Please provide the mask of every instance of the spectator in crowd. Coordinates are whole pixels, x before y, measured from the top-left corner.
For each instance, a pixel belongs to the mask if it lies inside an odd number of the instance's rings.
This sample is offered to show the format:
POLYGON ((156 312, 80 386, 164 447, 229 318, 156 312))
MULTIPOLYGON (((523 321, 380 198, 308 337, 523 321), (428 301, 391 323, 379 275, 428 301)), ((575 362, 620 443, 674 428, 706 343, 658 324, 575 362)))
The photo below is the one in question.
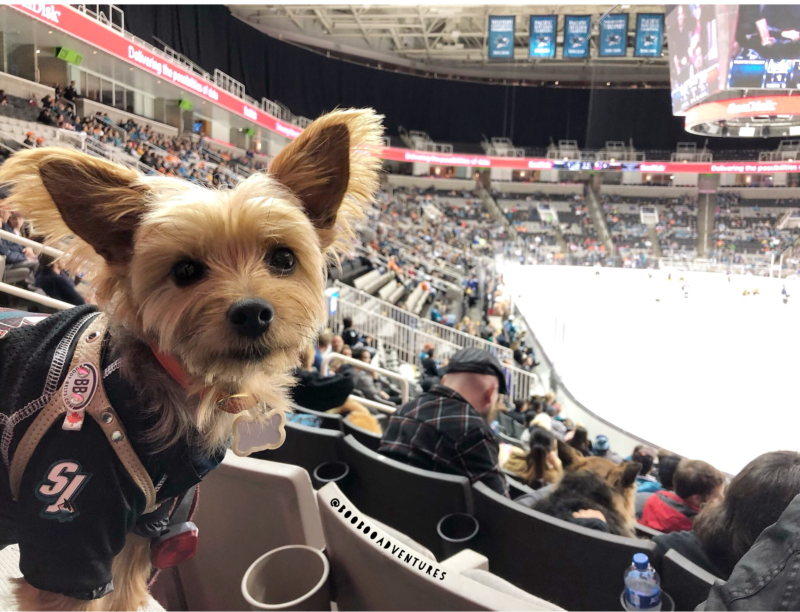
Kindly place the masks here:
MULTIPOLYGON (((386 403, 399 403, 399 399, 393 400, 392 396, 381 388, 377 373, 366 370, 357 366, 353 368, 353 380, 356 390, 360 391, 366 399, 386 403)), ((372 356, 367 348, 361 348, 355 353, 356 358, 366 363, 371 363, 372 356)))
POLYGON ((358 333, 353 327, 353 322, 351 317, 343 317, 343 324, 344 327, 341 336, 347 346, 354 347, 362 341, 358 333))
POLYGON ((378 451, 389 457, 422 469, 466 476, 472 482, 480 481, 499 493, 508 495, 508 488, 498 460, 499 444, 489 426, 488 420, 499 395, 508 392, 502 367, 496 358, 487 352, 476 348, 464 348, 451 357, 447 370, 440 384, 403 406, 391 416, 378 451))
POLYGON ((565 436, 567 443, 578 452, 585 457, 592 456, 592 448, 588 436, 588 432, 585 427, 578 425, 574 430, 565 436))
POLYGON ((338 335, 334 335, 331 339, 331 352, 341 353, 345 345, 342 336, 338 335))
MULTIPOLYGON (((38 260, 30 247, 25 247, 9 240, 0 239, 0 255, 5 256, 5 269, 6 273, 12 270, 24 269, 28 271, 25 281, 29 289, 35 289, 35 275, 39 266, 38 260)), ((21 228, 24 220, 22 216, 4 209, 0 209, 0 216, 3 230, 21 236, 21 228)))
POLYGON ((7 96, 4 90, 0 90, 0 105, 7 105, 8 101, 7 96))
POLYGON ((656 456, 656 451, 650 447, 640 445, 635 448, 631 457, 631 461, 641 464, 642 468, 637 479, 637 492, 653 492, 661 490, 663 488, 656 478, 651 473, 653 468, 656 456))
POLYGON ((62 96, 73 103, 78 96, 77 91, 75 86, 75 82, 73 79, 70 83, 68 87, 64 91, 62 96))
POLYGON ((28 147, 33 147, 35 142, 35 133, 31 131, 28 131, 24 140, 23 139, 23 144, 28 147))
POLYGON ((432 386, 440 382, 442 374, 437 361, 434 356, 435 354, 435 350, 431 344, 429 349, 424 353, 425 355, 421 362, 422 372, 421 386, 424 392, 428 392, 432 386))
POLYGON ((530 450, 526 452, 520 449, 512 449, 511 454, 504 465, 505 469, 519 476, 526 484, 534 489, 538 489, 548 484, 553 484, 559 481, 563 473, 562 465, 557 452, 557 438, 549 431, 539 426, 535 426, 530 428, 529 444, 530 450))
POLYGON ((681 456, 669 453, 665 453, 659 456, 658 467, 658 479, 664 489, 670 491, 674 490, 674 477, 681 460, 681 456))
POLYGON ((331 335, 329 331, 325 331, 319 334, 316 346, 314 348, 315 354, 314 363, 314 367, 317 371, 321 371, 322 367, 322 358, 330 352, 331 342, 331 335))
POLYGON ((645 504, 640 522, 644 525, 665 533, 692 529, 693 520, 701 508, 721 497, 725 481, 724 475, 708 463, 698 460, 682 459, 674 475, 675 491, 662 490, 654 493, 645 504))
POLYGON ((43 108, 40 112, 39 116, 37 118, 37 122, 50 126, 54 125, 53 119, 51 118, 51 114, 48 108, 43 108))
POLYGON ((544 411, 551 419, 550 429, 559 439, 564 440, 568 430, 564 423, 556 418, 557 411, 554 405, 548 405, 544 411))
POLYGON ((45 253, 39 254, 39 269, 36 275, 35 280, 36 287, 42 290, 48 296, 55 299, 75 305, 81 305, 85 304, 84 298, 77 292, 73 281, 68 274, 63 271, 58 261, 45 253))
POLYGON ((766 528, 775 523, 800 491, 800 453, 792 451, 777 451, 764 454, 751 461, 731 482, 726 493, 721 500, 709 504, 695 517, 692 531, 680 531, 654 537, 656 564, 668 550, 673 549, 691 561, 723 580, 727 580, 736 565, 748 551, 766 528))
POLYGON ((596 437, 593 447, 593 454, 596 456, 608 459, 618 464, 622 462, 623 460, 621 456, 615 452, 611 450, 609 441, 607 436, 601 434, 596 437))
MULTIPOLYGON (((674 487, 673 481, 674 475, 681 460, 680 456, 665 452, 659 454, 658 469, 658 480, 664 490, 673 491, 674 487)), ((657 491, 637 491, 635 502, 635 511, 637 518, 641 518, 645 505, 650 497, 654 495, 657 491)))
POLYGON ((343 406, 354 389, 354 383, 350 372, 340 373, 330 377, 324 377, 313 369, 313 362, 316 351, 310 346, 303 356, 303 363, 292 373, 298 382, 291 390, 292 399, 301 407, 318 411, 325 411, 343 406))
POLYGON ((800 610, 800 591, 797 587, 798 538, 800 538, 800 493, 793 500, 774 525, 767 527, 737 564, 726 582, 718 581, 713 585, 705 602, 695 609, 700 610, 800 610))

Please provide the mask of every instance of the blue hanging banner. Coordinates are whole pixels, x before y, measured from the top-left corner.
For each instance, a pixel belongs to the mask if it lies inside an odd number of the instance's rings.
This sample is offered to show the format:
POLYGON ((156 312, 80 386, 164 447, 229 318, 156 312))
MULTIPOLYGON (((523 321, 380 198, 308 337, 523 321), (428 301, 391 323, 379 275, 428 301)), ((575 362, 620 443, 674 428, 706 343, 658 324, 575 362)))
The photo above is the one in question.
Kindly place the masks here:
POLYGON ((489 16, 489 23, 488 59, 514 59, 515 16, 489 16))
POLYGON ((635 56, 640 57, 660 57, 662 53, 664 32, 664 14, 659 14, 639 13, 637 16, 637 21, 635 47, 635 56))
POLYGON ((591 16, 565 16, 563 55, 564 58, 585 58, 589 57, 589 39, 591 23, 591 16))
POLYGON ((628 20, 628 14, 615 14, 605 16, 600 22, 600 33, 599 56, 604 57, 622 57, 626 56, 628 20))
POLYGON ((557 16, 530 16, 530 57, 535 58, 555 58, 557 25, 557 16))

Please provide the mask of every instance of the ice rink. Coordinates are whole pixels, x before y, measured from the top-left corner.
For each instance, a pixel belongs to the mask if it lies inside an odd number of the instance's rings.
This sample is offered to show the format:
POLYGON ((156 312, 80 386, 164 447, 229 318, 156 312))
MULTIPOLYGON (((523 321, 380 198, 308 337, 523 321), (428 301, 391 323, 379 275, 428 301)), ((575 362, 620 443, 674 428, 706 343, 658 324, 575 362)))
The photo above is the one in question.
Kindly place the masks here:
MULTIPOLYGON (((797 353, 800 348, 800 281, 732 275, 692 272, 673 272, 671 282, 666 271, 603 269, 551 266, 522 266, 511 264, 504 267, 504 282, 571 393, 588 409, 633 434, 687 457, 702 459, 733 475, 749 461, 764 452, 785 449, 800 450, 800 378, 797 353), (781 300, 783 284, 791 296, 787 305, 781 300), (743 291, 758 288, 760 295, 743 296, 743 291), (688 281, 689 297, 684 297, 682 277, 688 281)), ((615 449, 626 456, 632 449, 615 449)), ((603 432, 589 431, 592 437, 603 432)))

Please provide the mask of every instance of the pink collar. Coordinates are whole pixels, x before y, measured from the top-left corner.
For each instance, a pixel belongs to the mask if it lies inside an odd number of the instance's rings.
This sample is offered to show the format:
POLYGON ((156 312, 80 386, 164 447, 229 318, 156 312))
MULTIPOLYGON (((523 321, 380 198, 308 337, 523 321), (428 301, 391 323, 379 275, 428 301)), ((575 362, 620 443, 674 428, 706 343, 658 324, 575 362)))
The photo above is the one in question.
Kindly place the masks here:
POLYGON ((181 385, 184 389, 188 389, 190 382, 190 378, 172 355, 160 352, 155 344, 151 344, 150 347, 152 352, 161 365, 172 378, 181 385))
MULTIPOLYGON (((191 380, 189 376, 173 356, 159 351, 157 345, 151 343, 150 347, 153 354, 160 364, 173 379, 185 389, 189 388, 191 380)), ((220 396, 217 401, 217 406, 219 409, 232 414, 236 414, 247 408, 242 398, 247 396, 241 395, 231 395, 229 396, 220 396)), ((198 396, 202 397, 205 395, 207 389, 203 389, 198 396)))

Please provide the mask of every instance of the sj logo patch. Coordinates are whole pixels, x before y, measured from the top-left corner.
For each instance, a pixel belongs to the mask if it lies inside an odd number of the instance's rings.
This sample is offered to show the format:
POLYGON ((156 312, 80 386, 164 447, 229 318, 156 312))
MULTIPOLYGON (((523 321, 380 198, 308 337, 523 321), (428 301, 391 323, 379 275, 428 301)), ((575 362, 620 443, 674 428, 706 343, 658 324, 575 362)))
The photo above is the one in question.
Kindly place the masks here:
POLYGON ((35 493, 37 498, 46 503, 40 514, 41 518, 55 519, 61 522, 71 521, 80 514, 74 504, 75 500, 92 475, 81 471, 81 465, 74 461, 58 461, 50 467, 44 480, 39 484, 35 493))

